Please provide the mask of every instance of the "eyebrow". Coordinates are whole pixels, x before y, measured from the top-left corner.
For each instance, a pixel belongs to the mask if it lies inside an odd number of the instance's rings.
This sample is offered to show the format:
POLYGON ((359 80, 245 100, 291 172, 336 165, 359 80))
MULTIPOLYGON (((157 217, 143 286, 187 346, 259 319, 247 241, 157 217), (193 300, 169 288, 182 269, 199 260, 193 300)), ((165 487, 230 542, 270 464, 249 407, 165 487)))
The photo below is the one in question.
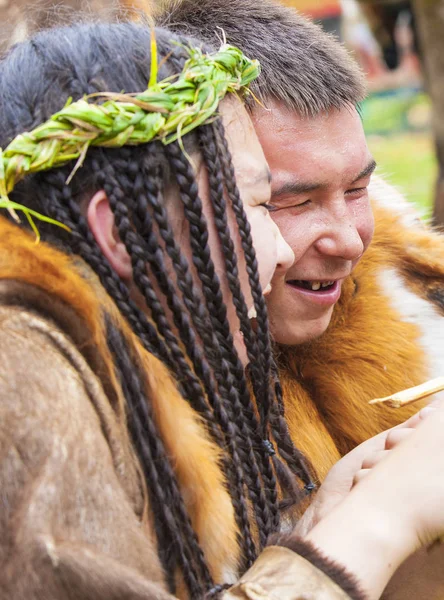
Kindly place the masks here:
POLYGON ((362 179, 371 175, 375 170, 377 165, 376 161, 372 158, 368 164, 358 175, 353 181, 352 183, 355 183, 361 179, 362 179))
MULTIPOLYGON (((325 183, 309 182, 303 182, 293 181, 291 182, 286 182, 272 192, 272 197, 277 197, 288 194, 295 194, 293 195, 308 193, 325 187, 325 183)), ((377 167, 376 161, 372 158, 370 161, 352 182, 352 184, 372 174, 377 167)))

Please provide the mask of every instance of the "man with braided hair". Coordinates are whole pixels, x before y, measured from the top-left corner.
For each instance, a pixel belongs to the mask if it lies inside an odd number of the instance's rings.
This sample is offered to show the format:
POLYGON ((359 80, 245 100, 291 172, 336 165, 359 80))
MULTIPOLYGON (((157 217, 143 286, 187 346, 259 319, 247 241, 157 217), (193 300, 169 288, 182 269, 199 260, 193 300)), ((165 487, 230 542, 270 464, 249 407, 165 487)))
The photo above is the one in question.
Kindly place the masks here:
MULTIPOLYGON (((314 25, 293 11, 267 0, 175 0, 163 4, 157 20, 187 34, 198 34, 210 43, 222 36, 260 59, 263 77, 251 88, 262 104, 249 102, 252 118, 272 173, 272 216, 295 253, 295 261, 284 280, 275 282, 267 301, 276 348, 288 424, 294 440, 311 461, 321 482, 335 461, 372 436, 404 420, 414 409, 407 407, 397 410, 367 404, 372 398, 383 397, 444 373, 443 339, 444 331, 444 239, 421 223, 416 213, 396 191, 375 176, 370 181, 375 165, 367 148, 360 119, 355 107, 364 96, 363 78, 343 48, 314 25), (371 243, 374 217, 375 233, 371 243)), ((408 578, 412 599, 427 596, 413 587, 421 580, 408 578)))

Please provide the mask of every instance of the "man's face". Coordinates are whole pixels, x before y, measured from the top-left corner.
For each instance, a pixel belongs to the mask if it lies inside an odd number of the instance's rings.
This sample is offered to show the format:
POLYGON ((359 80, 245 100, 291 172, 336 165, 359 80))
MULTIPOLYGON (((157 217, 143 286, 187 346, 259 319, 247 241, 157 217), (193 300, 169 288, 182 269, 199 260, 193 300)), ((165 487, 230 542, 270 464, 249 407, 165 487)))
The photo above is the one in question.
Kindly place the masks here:
POLYGON ((297 113, 288 109, 279 102, 269 101, 267 109, 259 108, 253 112, 253 121, 272 174, 272 216, 295 255, 295 261, 284 279, 276 280, 268 300, 271 329, 275 342, 288 345, 299 344, 320 336, 329 325, 334 306, 340 297, 342 282, 352 271, 371 241, 374 225, 367 189, 375 164, 368 149, 359 116, 352 106, 313 117, 302 117, 297 113))

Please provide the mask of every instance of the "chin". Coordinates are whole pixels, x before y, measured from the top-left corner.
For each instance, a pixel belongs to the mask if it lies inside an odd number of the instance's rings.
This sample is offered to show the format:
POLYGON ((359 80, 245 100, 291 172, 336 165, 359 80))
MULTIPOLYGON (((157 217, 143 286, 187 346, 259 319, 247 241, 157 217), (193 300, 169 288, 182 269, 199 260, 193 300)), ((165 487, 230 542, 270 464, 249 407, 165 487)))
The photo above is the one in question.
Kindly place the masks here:
POLYGON ((294 324, 293 326, 291 322, 281 322, 278 327, 274 327, 271 323, 271 332, 272 338, 275 343, 288 346, 299 345, 315 340, 325 333, 330 323, 331 317, 331 313, 327 317, 314 321, 308 321, 304 323, 302 327, 300 322, 294 324))

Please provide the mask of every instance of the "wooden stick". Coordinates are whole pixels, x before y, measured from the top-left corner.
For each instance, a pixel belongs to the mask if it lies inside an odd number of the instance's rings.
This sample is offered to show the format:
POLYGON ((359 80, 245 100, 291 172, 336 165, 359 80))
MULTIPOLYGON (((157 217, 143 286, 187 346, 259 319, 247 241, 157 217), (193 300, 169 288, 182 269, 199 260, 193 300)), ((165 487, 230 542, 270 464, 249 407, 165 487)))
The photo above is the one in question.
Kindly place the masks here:
POLYGON ((411 404, 427 397, 433 394, 444 390, 444 377, 439 377, 414 387, 403 390, 390 396, 374 399, 369 402, 369 404, 382 404, 394 408, 399 408, 411 404))

